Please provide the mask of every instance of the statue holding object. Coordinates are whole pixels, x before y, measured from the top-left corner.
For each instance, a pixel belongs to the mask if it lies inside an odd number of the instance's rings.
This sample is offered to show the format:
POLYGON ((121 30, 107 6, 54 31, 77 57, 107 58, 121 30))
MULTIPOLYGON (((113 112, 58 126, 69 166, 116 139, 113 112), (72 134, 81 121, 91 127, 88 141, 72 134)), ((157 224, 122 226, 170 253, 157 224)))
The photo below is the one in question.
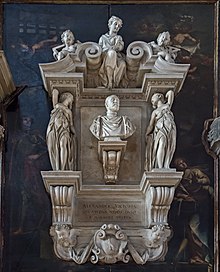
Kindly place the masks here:
POLYGON ((77 46, 81 43, 77 40, 76 42, 75 39, 74 35, 71 30, 67 30, 63 32, 61 36, 61 40, 63 44, 52 48, 54 58, 57 60, 60 60, 67 56, 70 53, 75 53, 77 48, 77 46))
POLYGON ((99 75, 101 79, 103 86, 110 89, 114 87, 118 87, 126 73, 126 63, 123 56, 121 52, 124 47, 124 43, 121 36, 117 34, 122 26, 122 20, 116 16, 112 16, 108 22, 109 32, 101 36, 99 40, 99 45, 101 46, 103 53, 103 61, 99 71, 99 75))
POLYGON ((170 63, 174 63, 175 60, 177 56, 177 52, 181 50, 180 49, 172 46, 170 45, 171 41, 170 37, 170 33, 167 31, 168 32, 163 32, 158 35, 156 44, 154 41, 149 44, 152 46, 154 54, 155 54, 162 57, 165 60, 170 63))
POLYGON ((174 92, 170 89, 165 96, 161 93, 156 93, 152 96, 151 100, 152 106, 156 109, 152 112, 150 122, 147 128, 146 133, 146 153, 145 170, 148 171, 152 170, 154 168, 162 168, 169 169, 170 163, 172 159, 175 150, 176 144, 176 127, 173 114, 171 110, 174 98, 174 92))
POLYGON ((51 112, 50 119, 47 130, 46 137, 48 149, 51 164, 53 170, 75 170, 76 158, 76 140, 75 129, 73 124, 72 109, 73 100, 74 100, 72 93, 63 93, 59 95, 59 91, 55 88, 52 93, 53 106, 53 110, 51 112))

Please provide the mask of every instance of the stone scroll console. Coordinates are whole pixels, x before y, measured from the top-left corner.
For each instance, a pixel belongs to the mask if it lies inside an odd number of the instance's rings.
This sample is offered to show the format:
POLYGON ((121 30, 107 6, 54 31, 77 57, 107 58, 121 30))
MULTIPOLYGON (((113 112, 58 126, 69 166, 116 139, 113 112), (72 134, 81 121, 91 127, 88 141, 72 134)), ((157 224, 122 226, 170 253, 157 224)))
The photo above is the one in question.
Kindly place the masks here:
POLYGON ((172 108, 176 95, 180 92, 190 66, 175 62, 179 49, 172 47, 169 32, 160 33, 154 42, 134 41, 125 49, 123 39, 118 33, 122 25, 122 19, 112 15, 108 23, 109 31, 100 37, 99 41, 82 43, 76 40, 72 31, 68 30, 61 35, 62 44, 53 48, 54 62, 39 65, 44 86, 52 100, 52 109, 47 131, 47 142, 52 171, 42 171, 42 177, 47 191, 51 198, 52 210, 52 223, 50 234, 53 240, 55 253, 60 259, 81 264, 87 262, 112 264, 118 262, 144 264, 149 261, 163 260, 168 249, 168 241, 172 235, 168 220, 168 214, 175 190, 183 174, 169 167, 176 147, 176 126, 172 108))

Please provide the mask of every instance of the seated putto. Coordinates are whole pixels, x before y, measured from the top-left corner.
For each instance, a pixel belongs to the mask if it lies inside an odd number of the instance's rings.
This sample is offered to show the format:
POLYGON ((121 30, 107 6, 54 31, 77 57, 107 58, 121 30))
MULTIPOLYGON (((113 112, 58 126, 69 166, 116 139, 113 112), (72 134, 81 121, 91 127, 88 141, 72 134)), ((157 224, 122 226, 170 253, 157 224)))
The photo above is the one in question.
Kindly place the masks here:
POLYGON ((173 63, 177 56, 177 52, 181 50, 177 48, 170 45, 171 43, 170 34, 167 30, 167 32, 163 32, 158 35, 156 44, 154 41, 149 44, 152 46, 154 54, 155 54, 162 57, 165 60, 170 63, 173 63))
POLYGON ((106 141, 111 140, 116 140, 125 139, 129 137, 134 133, 135 129, 135 127, 131 122, 127 116, 118 116, 119 107, 120 103, 119 98, 115 95, 111 95, 106 98, 105 102, 105 106, 107 110, 106 115, 104 116, 99 116, 95 119, 90 127, 90 130, 92 133, 97 139, 106 141))
POLYGON ((71 53, 75 53, 77 48, 77 46, 81 43, 77 40, 76 42, 75 39, 74 34, 69 30, 67 30, 63 32, 61 36, 61 40, 63 44, 52 48, 53 52, 53 55, 56 60, 60 60, 67 56, 67 54, 71 53), (59 49, 63 48, 62 49, 62 50, 59 49))

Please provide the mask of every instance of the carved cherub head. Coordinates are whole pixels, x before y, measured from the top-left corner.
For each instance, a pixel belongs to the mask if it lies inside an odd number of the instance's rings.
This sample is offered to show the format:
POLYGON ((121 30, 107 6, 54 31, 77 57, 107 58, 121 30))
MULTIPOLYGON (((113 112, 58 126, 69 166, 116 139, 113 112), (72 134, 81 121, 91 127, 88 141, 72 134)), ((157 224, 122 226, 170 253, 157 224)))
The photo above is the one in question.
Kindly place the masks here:
POLYGON ((158 46, 166 46, 170 44, 170 34, 167 30, 167 32, 163 32, 158 35, 157 42, 158 46))
POLYGON ((119 17, 113 16, 109 19, 108 24, 109 30, 114 33, 117 33, 120 29, 121 28, 123 23, 121 19, 119 17))
POLYGON ((61 40, 65 45, 69 47, 70 46, 74 44, 75 42, 75 38, 72 32, 73 31, 67 30, 63 32, 61 36, 61 40))

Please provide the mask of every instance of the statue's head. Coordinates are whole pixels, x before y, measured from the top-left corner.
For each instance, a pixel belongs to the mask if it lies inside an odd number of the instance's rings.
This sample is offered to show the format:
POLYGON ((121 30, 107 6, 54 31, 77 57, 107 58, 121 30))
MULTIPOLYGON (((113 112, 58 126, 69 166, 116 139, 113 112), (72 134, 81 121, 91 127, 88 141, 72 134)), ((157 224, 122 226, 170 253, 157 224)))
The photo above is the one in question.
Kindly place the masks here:
POLYGON ((67 30, 63 32, 61 36, 61 41, 68 46, 69 46, 73 44, 74 44, 75 40, 75 38, 72 32, 73 31, 67 30))
POLYGON ((115 95, 111 95, 107 97, 105 101, 105 106, 107 110, 107 111, 118 112, 120 106, 120 102, 119 98, 115 95))
POLYGON ((153 94, 153 95, 151 99, 151 101, 153 108, 156 108, 159 101, 164 102, 164 95, 161 93, 157 93, 153 94))
POLYGON ((170 34, 167 30, 167 32, 163 32, 158 35, 157 42, 158 46, 165 46, 170 44, 170 34))
POLYGON ((121 28, 123 23, 121 19, 119 17, 113 16, 109 19, 108 23, 109 31, 111 28, 112 32, 113 32, 117 33, 120 29, 121 28))
POLYGON ((64 92, 66 93, 62 93, 60 96, 59 101, 61 103, 65 103, 67 106, 72 107, 72 104, 74 100, 74 98, 72 94, 68 92, 64 92))

